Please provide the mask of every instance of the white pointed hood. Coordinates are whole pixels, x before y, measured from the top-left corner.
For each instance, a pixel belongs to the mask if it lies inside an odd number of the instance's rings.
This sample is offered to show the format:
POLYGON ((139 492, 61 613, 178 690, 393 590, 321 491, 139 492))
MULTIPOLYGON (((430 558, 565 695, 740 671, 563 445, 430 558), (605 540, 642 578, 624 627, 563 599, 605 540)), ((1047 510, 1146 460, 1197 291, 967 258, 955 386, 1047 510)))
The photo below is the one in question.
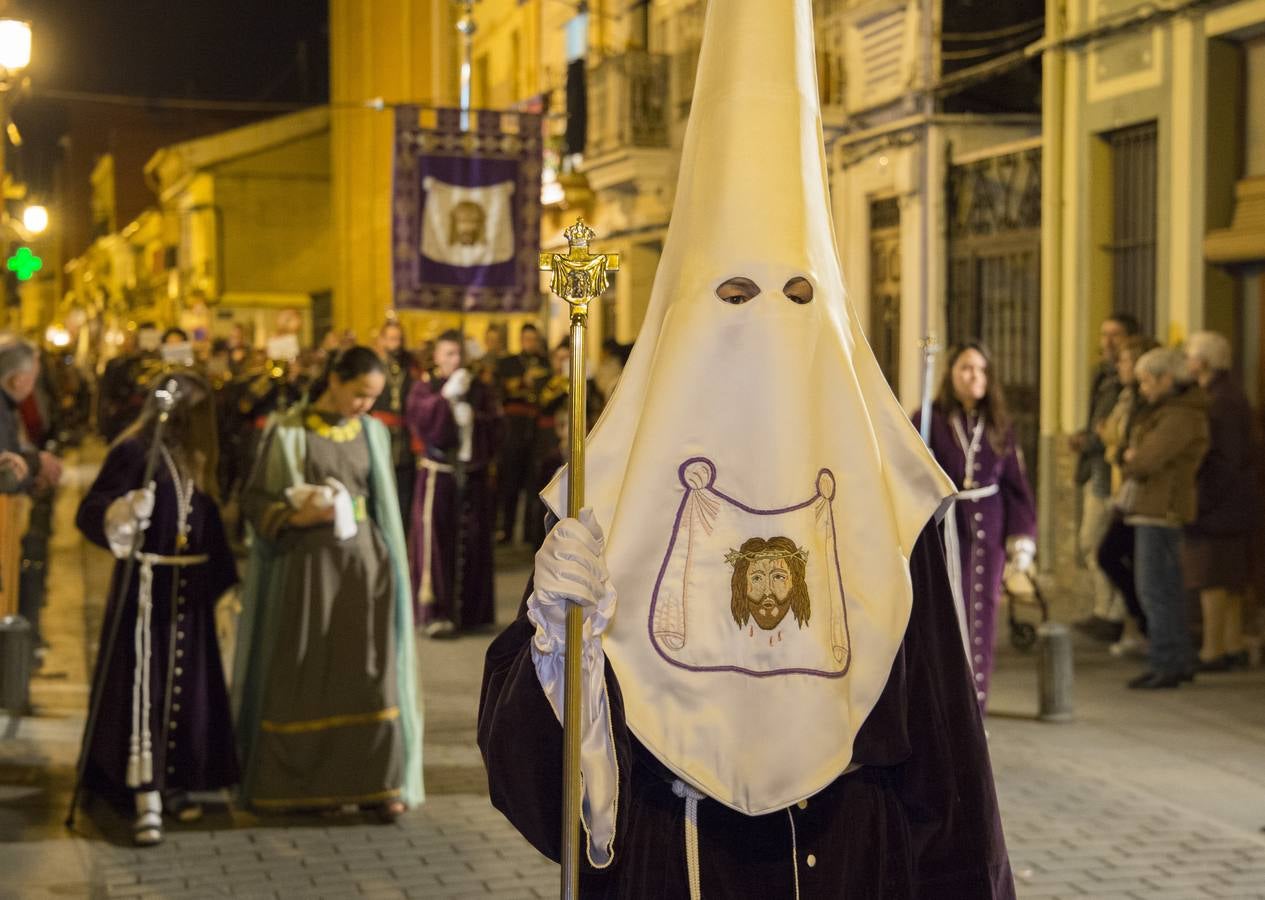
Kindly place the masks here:
MULTIPOLYGON (((920 440, 885 382, 846 297, 831 218, 816 79, 810 0, 710 0, 673 215, 645 321, 616 392, 589 438, 585 494, 607 534, 607 559, 619 602, 602 644, 621 685, 630 729, 668 768, 712 798, 748 814, 766 813, 810 796, 839 776, 851 762, 854 738, 880 696, 907 625, 912 599, 907 560, 917 536, 953 488, 920 440), (722 302, 716 288, 735 276, 753 281, 760 293, 743 304, 722 302), (795 302, 783 290, 796 277, 811 286, 812 302, 795 302)), ((543 494, 555 512, 565 512, 564 472, 543 494)))

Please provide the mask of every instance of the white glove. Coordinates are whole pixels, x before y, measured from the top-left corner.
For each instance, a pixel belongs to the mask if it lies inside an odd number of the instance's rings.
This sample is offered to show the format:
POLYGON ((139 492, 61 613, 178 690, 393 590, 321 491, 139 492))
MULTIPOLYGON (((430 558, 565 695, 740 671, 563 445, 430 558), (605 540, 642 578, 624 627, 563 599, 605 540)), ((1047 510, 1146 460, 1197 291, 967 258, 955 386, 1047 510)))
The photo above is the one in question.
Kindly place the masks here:
POLYGON ((1035 575, 1034 563, 1035 553, 1035 543, 1030 537, 1018 536, 1007 539, 1008 560, 1003 571, 1003 580, 1009 593, 1017 595, 1034 593, 1033 579, 1035 575))
POLYGON ((1008 565, 1017 572, 1028 574, 1033 567, 1035 556, 1035 543, 1030 537, 1022 536, 1016 536, 1007 540, 1008 565))
POLYGON ((137 535, 148 529, 155 504, 155 493, 152 484, 148 487, 130 491, 114 500, 106 510, 104 521, 104 532, 112 554, 119 559, 125 559, 131 550, 137 535))
POLYGON ((566 610, 571 603, 581 607, 583 619, 581 666, 581 767, 584 789, 582 813, 586 825, 588 861, 600 869, 612 863, 618 774, 610 729, 609 710, 604 673, 605 660, 600 637, 615 612, 616 596, 604 559, 604 536, 592 510, 584 508, 578 518, 563 519, 549 532, 536 556, 533 594, 528 598, 528 618, 536 628, 531 650, 538 679, 558 719, 562 722, 566 610))
POLYGON ((145 488, 128 492, 125 496, 130 502, 133 515, 147 526, 154 509, 156 496, 153 483, 145 488))
POLYGON ((441 390, 441 395, 450 402, 456 402, 465 396, 469 391, 472 381, 472 377, 470 371, 464 368, 459 368, 450 375, 441 390))
POLYGON ((585 507, 578 519, 568 518, 559 521, 546 537, 535 558, 534 592, 528 603, 529 617, 538 627, 537 648, 542 652, 550 652, 556 648, 542 643, 540 632, 543 627, 551 633, 556 629, 560 639, 564 639, 567 600, 581 606, 585 623, 584 642, 589 643, 603 632, 613 613, 616 598, 604 559, 604 536, 592 510, 585 507))

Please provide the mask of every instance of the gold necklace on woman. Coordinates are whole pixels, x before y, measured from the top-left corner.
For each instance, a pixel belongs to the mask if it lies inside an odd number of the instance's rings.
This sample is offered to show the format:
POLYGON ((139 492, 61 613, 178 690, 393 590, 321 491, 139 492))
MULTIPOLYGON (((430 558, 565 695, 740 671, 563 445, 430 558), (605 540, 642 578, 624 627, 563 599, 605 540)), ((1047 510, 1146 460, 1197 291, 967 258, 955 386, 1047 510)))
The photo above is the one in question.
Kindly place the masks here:
POLYGON ((344 443, 354 440, 361 434, 362 424, 360 418, 353 418, 341 424, 331 424, 316 412, 309 412, 305 420, 305 427, 324 439, 337 443, 344 443))

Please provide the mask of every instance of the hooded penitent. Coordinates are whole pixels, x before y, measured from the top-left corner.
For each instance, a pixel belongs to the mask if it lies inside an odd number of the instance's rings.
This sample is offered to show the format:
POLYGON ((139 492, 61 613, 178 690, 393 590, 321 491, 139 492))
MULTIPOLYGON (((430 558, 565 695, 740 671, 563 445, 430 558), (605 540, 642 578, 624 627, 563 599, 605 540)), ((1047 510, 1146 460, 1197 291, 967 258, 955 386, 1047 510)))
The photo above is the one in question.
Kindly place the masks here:
MULTIPOLYGON (((586 498, 607 534, 606 558, 618 600, 602 645, 622 688, 628 724, 641 742, 686 783, 738 811, 756 815, 788 806, 823 789, 849 767, 855 736, 881 694, 907 625, 912 600, 907 558, 920 531, 953 489, 917 436, 881 374, 845 294, 829 204, 809 0, 710 0, 671 225, 644 324, 620 384, 588 443, 586 498)), ((563 511, 565 471, 544 493, 552 509, 563 511)))

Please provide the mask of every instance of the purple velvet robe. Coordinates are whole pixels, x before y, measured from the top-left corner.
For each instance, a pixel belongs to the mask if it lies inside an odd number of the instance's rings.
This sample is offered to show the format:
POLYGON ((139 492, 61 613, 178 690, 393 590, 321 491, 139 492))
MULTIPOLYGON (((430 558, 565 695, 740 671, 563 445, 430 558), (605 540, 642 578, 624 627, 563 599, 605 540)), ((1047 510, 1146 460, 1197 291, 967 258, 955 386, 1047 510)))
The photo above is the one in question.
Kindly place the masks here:
MULTIPOLYGON (((958 629, 939 534, 929 525, 915 546, 910 563, 914 597, 910 621, 883 694, 857 736, 852 761, 862 768, 842 776, 802 804, 766 815, 746 816, 705 797, 697 807, 702 896, 721 897, 908 900, 1008 900, 1015 896, 983 730, 958 629)), ((522 614, 487 650, 477 738, 488 772, 491 801, 539 851, 556 861, 560 854, 562 730, 539 684, 530 651, 534 628, 522 614)), ((581 896, 593 898, 689 898, 684 839, 684 801, 672 792, 674 777, 628 730, 618 681, 608 663, 605 671, 620 781, 613 865, 594 871, 581 854, 581 896)), ((805 736, 805 740, 830 740, 822 734, 805 736)))
MULTIPOLYGON (((237 580, 236 562, 228 545, 216 502, 198 490, 194 492, 188 545, 181 553, 209 555, 207 563, 181 568, 155 566, 153 584, 150 728, 153 736, 154 780, 138 790, 182 789, 200 791, 229 787, 239 780, 230 710, 215 627, 215 603, 237 580), (170 694, 167 690, 169 669, 172 673, 170 694)), ((101 646, 95 667, 93 693, 101 693, 102 705, 96 731, 87 747, 86 786, 109 799, 124 803, 131 790, 125 784, 131 720, 135 654, 133 638, 138 608, 139 563, 133 569, 123 600, 122 615, 113 654, 107 658, 101 646)), ((116 498, 141 487, 147 452, 140 442, 131 438, 113 447, 77 512, 76 525, 91 542, 108 549, 104 527, 105 511, 116 498)), ((177 500, 173 483, 161 463, 157 468, 155 506, 141 550, 152 553, 174 555, 177 529, 177 500)), ((102 628, 103 645, 119 599, 118 585, 125 563, 116 562, 102 628)))
POLYGON ((444 619, 465 630, 494 622, 493 553, 493 500, 490 465, 495 453, 497 413, 494 397, 485 384, 474 382, 467 397, 475 415, 471 461, 458 465, 456 457, 460 439, 451 404, 440 393, 446 379, 433 377, 414 383, 407 400, 406 421, 411 434, 425 448, 419 455, 408 541, 416 621, 423 626, 444 619), (454 576, 459 559, 461 566, 460 585, 454 576))
MULTIPOLYGON (((1012 431, 1006 437, 1004 452, 998 453, 985 433, 974 455, 972 473, 966 471, 967 453, 949 419, 939 410, 933 410, 930 444, 933 455, 960 491, 996 486, 996 492, 986 497, 959 500, 956 505, 961 571, 961 584, 977 697, 982 709, 986 704, 994 658, 994 645, 1003 573, 1007 557, 1007 540, 1017 537, 1036 538, 1035 506, 1022 455, 1012 431)), ((973 424, 961 423, 968 447, 973 433, 973 424)), ((920 414, 914 417, 915 427, 920 426, 920 414)))

